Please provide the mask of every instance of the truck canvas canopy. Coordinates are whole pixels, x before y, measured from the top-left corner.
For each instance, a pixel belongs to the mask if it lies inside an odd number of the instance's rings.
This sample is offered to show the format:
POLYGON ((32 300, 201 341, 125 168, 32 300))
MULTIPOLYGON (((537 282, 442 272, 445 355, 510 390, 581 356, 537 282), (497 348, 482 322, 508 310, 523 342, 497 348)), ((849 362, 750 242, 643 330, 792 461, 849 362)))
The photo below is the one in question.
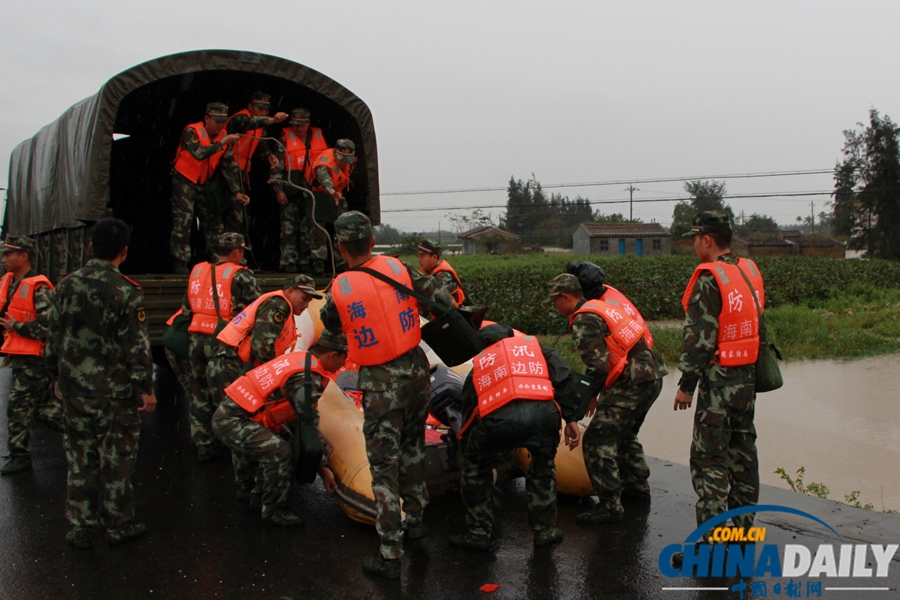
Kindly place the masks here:
MULTIPOLYGON (((119 217, 133 226, 129 257, 122 270, 129 273, 165 273, 169 264, 169 234, 171 219, 171 165, 185 125, 202 120, 207 102, 226 102, 230 115, 247 106, 251 93, 260 90, 272 95, 272 114, 303 106, 312 112, 312 125, 321 128, 330 147, 341 137, 354 140, 358 156, 350 189, 346 194, 350 208, 367 213, 376 225, 380 220, 377 156, 374 127, 370 111, 361 99, 331 78, 303 65, 278 57, 249 52, 225 50, 206 50, 169 55, 146 62, 114 76, 94 95, 78 103, 13 150, 10 162, 9 187, 4 227, 6 234, 34 236, 38 244, 37 269, 54 279, 82 265, 87 255, 88 225, 107 216, 119 217)), ((256 262, 265 268, 274 268, 278 259, 279 210, 268 182, 268 166, 256 159, 250 173, 250 234, 256 262)), ((287 121, 268 127, 268 135, 279 139, 287 121)))

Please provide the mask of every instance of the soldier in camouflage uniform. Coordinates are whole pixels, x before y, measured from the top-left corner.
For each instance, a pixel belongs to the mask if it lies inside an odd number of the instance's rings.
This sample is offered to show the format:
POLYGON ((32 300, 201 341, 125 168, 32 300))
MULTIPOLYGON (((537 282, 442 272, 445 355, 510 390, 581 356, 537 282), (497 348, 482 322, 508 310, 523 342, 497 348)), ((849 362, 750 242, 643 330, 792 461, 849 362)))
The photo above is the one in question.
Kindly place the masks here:
MULTIPOLYGON (((727 510, 757 503, 759 494, 759 468, 754 421, 755 403, 755 365, 722 367, 719 363, 717 343, 720 318, 723 313, 723 299, 717 280, 710 270, 702 270, 687 299, 682 350, 679 366, 682 375, 675 399, 674 410, 690 409, 695 391, 699 386, 694 424, 690 464, 693 485, 698 497, 696 516, 698 525, 727 510)), ((692 229, 684 237, 693 237, 695 250, 701 263, 720 262, 736 266, 739 260, 730 249, 732 229, 729 217, 723 211, 707 211, 694 216, 692 229)), ((754 515, 750 513, 733 519, 735 526, 748 528, 753 525, 754 515)), ((673 560, 680 564, 680 555, 673 560)), ((755 290, 758 295, 764 290, 755 290)))
MULTIPOLYGON (((645 339, 639 339, 628 353, 626 366, 620 375, 606 388, 602 398, 598 398, 594 415, 584 435, 582 444, 585 464, 599 503, 591 510, 577 515, 576 520, 579 524, 615 523, 623 520, 622 498, 648 502, 650 498, 648 481, 649 471, 642 447, 637 437, 646 415, 662 390, 662 379, 668 372, 662 359, 649 348, 645 339)), ((569 322, 574 344, 587 368, 585 373, 594 379, 600 391, 604 388, 611 370, 611 358, 607 340, 612 334, 606 321, 594 313, 579 313, 569 322)), ((555 307, 562 315, 569 317, 586 304, 578 278, 571 274, 561 274, 548 282, 549 292, 555 307)))
POLYGON ((143 294, 138 285, 120 274, 118 266, 126 259, 131 228, 118 219, 107 218, 97 222, 91 233, 93 257, 85 266, 61 280, 55 291, 49 326, 50 336, 47 348, 47 364, 58 373, 58 390, 65 408, 65 432, 68 472, 66 516, 72 526, 65 539, 77 548, 91 548, 94 527, 107 525, 106 540, 112 545, 135 539, 145 533, 145 525, 134 522, 134 498, 131 477, 136 459, 140 426, 140 413, 151 413, 157 404, 153 389, 153 369, 143 294))
MULTIPOLYGON (((532 456, 526 476, 526 496, 529 522, 534 532, 534 546, 539 547, 561 542, 563 531, 555 526, 557 510, 555 458, 559 442, 560 410, 566 423, 565 432, 567 445, 572 448, 578 444, 580 434, 574 409, 569 401, 570 369, 564 360, 551 348, 540 347, 549 372, 545 374, 553 385, 556 402, 518 399, 503 405, 472 423, 465 436, 461 482, 461 492, 466 511, 467 534, 450 536, 449 541, 456 546, 486 551, 493 546, 493 471, 508 459, 511 451, 524 446, 532 456)), ((494 344, 513 336, 513 330, 505 324, 494 324, 482 328, 479 332, 488 348, 474 360, 495 350, 494 344)), ((471 371, 465 380, 462 392, 461 412, 468 423, 479 405, 479 399, 471 371)))
POLYGON ((207 198, 207 190, 216 185, 219 169, 212 164, 229 144, 234 144, 240 139, 239 135, 224 133, 224 126, 228 118, 228 108, 225 104, 214 102, 207 105, 203 122, 186 126, 182 134, 172 173, 172 224, 170 247, 174 262, 174 272, 186 274, 191 256, 190 239, 195 216, 199 217, 201 231, 205 238, 208 252, 212 254, 218 237, 223 231, 222 219, 214 202, 207 198), (201 139, 210 142, 204 146, 201 139), (215 141, 221 133, 221 139, 215 141))
POLYGON ((268 140, 260 140, 256 144, 252 137, 260 138, 266 136, 266 126, 283 122, 288 117, 287 113, 279 112, 272 117, 268 116, 271 104, 270 95, 263 92, 254 92, 247 107, 231 116, 226 125, 226 131, 230 134, 237 134, 242 136, 238 142, 228 146, 222 156, 219 170, 230 194, 230 201, 221 216, 225 232, 235 232, 247 235, 246 208, 250 201, 249 192, 249 171, 253 156, 268 158, 270 167, 274 161, 269 145, 268 140), (243 152, 247 156, 236 156, 235 152, 243 152))
MULTIPOLYGON (((255 320, 248 334, 250 338, 249 360, 246 364, 238 354, 238 349, 220 341, 213 351, 206 371, 211 403, 218 407, 226 398, 224 389, 246 370, 270 361, 276 357, 276 342, 285 326, 292 326, 285 321, 303 313, 312 299, 322 299, 322 295, 316 292, 314 279, 305 275, 292 275, 286 279, 284 292, 287 299, 279 296, 257 299, 258 306, 255 320)), ((232 459, 237 487, 236 498, 253 502, 258 498, 256 462, 243 454, 232 452, 232 459)))
POLYGON ((446 290, 451 294, 457 307, 471 304, 466 295, 457 274, 447 261, 441 258, 442 250, 440 244, 426 239, 419 242, 416 251, 417 261, 420 267, 420 272, 432 276, 441 283, 446 290))
MULTIPOLYGON (((329 195, 333 201, 338 216, 348 211, 348 204, 343 192, 350 186, 352 173, 357 160, 355 153, 355 143, 349 139, 338 139, 333 149, 328 149, 321 153, 308 173, 309 181, 318 202, 330 202, 329 195)), ((319 223, 326 231, 312 224, 310 240, 310 256, 314 266, 314 272, 319 273, 319 264, 324 264, 329 258, 329 234, 333 240, 332 251, 337 272, 341 272, 348 267, 337 248, 337 241, 334 237, 334 224, 330 223, 319 223)))
POLYGON ((63 432, 63 406, 51 391, 53 382, 39 347, 33 349, 17 348, 15 337, 26 340, 47 340, 53 286, 44 278, 36 279, 37 273, 32 269, 31 261, 34 251, 34 242, 30 237, 9 237, 0 249, 3 264, 7 272, 0 281, 0 290, 5 290, 0 299, 0 325, 7 332, 2 350, 8 351, 3 366, 12 369, 12 384, 7 404, 9 458, 0 470, 0 474, 9 475, 30 469, 32 465, 30 450, 30 428, 35 421, 42 423, 56 431, 63 432), (30 307, 26 306, 24 312, 13 310, 20 289, 26 299, 29 285, 34 289, 30 307))
POLYGON ((308 180, 307 173, 322 151, 328 149, 321 128, 310 126, 310 110, 303 108, 291 110, 289 123, 291 127, 282 131, 283 151, 275 151, 276 162, 272 170, 271 186, 276 193, 276 201, 281 206, 280 269, 288 274, 300 271, 324 273, 324 263, 327 258, 327 247, 316 246, 315 256, 310 255, 313 232, 317 229, 312 218, 310 194, 312 188, 308 180))
MULTIPOLYGON (((213 333, 191 332, 189 351, 190 375, 188 390, 191 402, 190 417, 191 439, 198 452, 198 462, 205 463, 215 459, 218 453, 214 445, 215 439, 212 429, 211 419, 217 405, 209 391, 206 371, 211 358, 215 341, 213 333)), ((246 247, 244 238, 240 233, 226 232, 219 237, 217 244, 220 255, 215 267, 227 265, 236 270, 230 284, 230 306, 224 306, 225 293, 220 290, 220 312, 226 323, 260 296, 259 286, 251 271, 239 266, 243 260, 246 247)), ((182 313, 189 319, 193 316, 190 299, 190 287, 194 278, 192 274, 182 305, 182 313)), ((211 297, 212 278, 197 292, 196 297, 204 298, 211 297)), ((199 264, 194 267, 195 271, 201 268, 199 264)))
MULTIPOLYGON (((380 364, 360 368, 357 388, 364 391, 363 403, 365 417, 363 432, 365 437, 377 514, 376 526, 380 539, 380 552, 374 556, 364 558, 363 571, 394 579, 399 578, 403 533, 400 518, 400 497, 406 514, 405 526, 412 540, 429 534, 422 520, 428 497, 423 477, 424 467, 424 431, 430 395, 429 365, 424 352, 418 345, 393 360, 380 364)), ((350 211, 340 216, 334 224, 339 251, 351 267, 363 266, 372 259, 371 251, 374 241, 371 223, 365 215, 357 211, 350 211)), ((431 277, 422 275, 408 265, 403 265, 411 280, 413 289, 447 307, 452 306, 452 299, 431 277)), ((335 335, 351 327, 348 315, 340 312, 330 292, 320 313, 324 328, 335 335)), ((348 337, 351 359, 360 346, 358 337, 348 337)), ((388 301, 397 301, 398 295, 392 290, 388 301)))
MULTIPOLYGON (((287 507, 289 490, 295 468, 290 442, 252 419, 253 415, 239 405, 230 397, 226 397, 216 410, 213 419, 213 428, 217 437, 236 454, 243 455, 258 464, 258 492, 261 496, 261 510, 263 522, 286 527, 302 526, 304 521, 287 507)), ((273 390, 273 394, 264 400, 289 400, 297 414, 297 420, 310 422, 318 429, 319 416, 317 410, 318 399, 329 381, 312 370, 310 376, 311 387, 308 399, 305 384, 305 373, 301 372, 290 376, 280 390, 273 390)), ((346 339, 343 335, 333 336, 326 331, 309 351, 325 370, 334 373, 343 366, 347 355, 346 339)), ((333 475, 327 466, 322 466, 320 472, 327 491, 332 492, 337 488, 333 475)), ((266 365, 272 366, 277 363, 279 357, 266 365)), ((292 426, 296 432, 296 422, 292 426)))

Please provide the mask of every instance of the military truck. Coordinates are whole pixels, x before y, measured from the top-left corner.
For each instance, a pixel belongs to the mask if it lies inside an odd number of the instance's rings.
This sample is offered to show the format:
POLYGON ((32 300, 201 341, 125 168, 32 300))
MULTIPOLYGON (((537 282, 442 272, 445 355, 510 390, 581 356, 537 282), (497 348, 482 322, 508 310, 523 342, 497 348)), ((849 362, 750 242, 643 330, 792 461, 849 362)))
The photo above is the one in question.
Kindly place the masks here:
MULTIPOLYGON (((330 146, 341 137, 355 141, 357 161, 346 196, 350 209, 363 211, 378 225, 380 218, 376 140, 371 113, 363 101, 339 83, 306 66, 280 57, 235 50, 204 50, 169 55, 142 63, 112 77, 96 94, 77 103, 14 149, 10 161, 8 198, 3 223, 3 235, 29 235, 37 241, 36 269, 55 282, 87 261, 90 226, 99 219, 114 215, 133 226, 128 258, 121 270, 144 286, 152 342, 158 346, 167 319, 177 310, 187 284, 187 275, 173 275, 169 246, 172 163, 185 125, 202 120, 206 104, 214 101, 228 103, 230 115, 247 106, 251 93, 260 89, 272 95, 272 113, 304 106, 312 111, 312 125, 321 128, 330 146)), ((253 247, 250 263, 265 290, 279 288, 284 277, 276 272, 279 258, 279 209, 268 181, 270 171, 265 161, 255 159, 249 174, 249 234, 253 247)), ((207 259, 196 223, 192 233, 193 263, 207 259)), ((268 127, 268 135, 280 140, 286 122, 268 127)))

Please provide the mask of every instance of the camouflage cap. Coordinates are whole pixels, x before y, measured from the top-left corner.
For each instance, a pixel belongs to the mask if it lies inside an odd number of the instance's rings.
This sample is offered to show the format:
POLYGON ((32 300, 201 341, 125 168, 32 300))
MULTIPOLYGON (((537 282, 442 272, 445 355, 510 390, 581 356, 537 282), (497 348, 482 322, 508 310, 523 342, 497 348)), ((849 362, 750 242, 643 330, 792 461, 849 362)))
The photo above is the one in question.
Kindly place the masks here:
POLYGON ((340 152, 347 154, 351 154, 355 153, 355 144, 352 140, 343 138, 338 140, 335 145, 335 149, 340 152))
POLYGON ((212 102, 207 104, 205 114, 217 121, 223 122, 228 120, 228 107, 226 104, 218 102, 212 102))
POLYGON ((315 344, 326 348, 340 352, 347 353, 348 349, 347 339, 343 333, 339 333, 335 334, 328 330, 323 330, 320 335, 320 336, 315 344))
POLYGON ((360 240, 368 239, 372 237, 373 233, 371 222, 366 215, 358 211, 349 211, 340 216, 334 223, 336 241, 345 243, 360 240))
POLYGON ((419 252, 435 254, 435 255, 440 256, 442 251, 440 244, 427 239, 420 241, 417 247, 417 253, 419 252))
POLYGON ((581 293, 582 289, 578 278, 574 275, 566 273, 558 275, 549 281, 547 284, 550 298, 554 298, 562 294, 575 293, 581 293))
POLYGON ((217 240, 219 249, 223 251, 228 251, 236 249, 246 249, 245 240, 242 234, 234 232, 227 232, 220 235, 217 240))
POLYGON ((0 246, 0 254, 4 254, 12 252, 33 252, 35 247, 35 242, 31 237, 25 236, 8 236, 2 246, 0 246))
POLYGON ((693 218, 691 230, 681 237, 691 237, 698 235, 732 231, 731 221, 728 215, 723 211, 707 211, 696 214, 693 218))
POLYGON ((251 94, 251 103, 261 107, 271 107, 271 96, 268 94, 261 91, 257 91, 251 94))
POLYGON ((292 125, 303 125, 309 123, 311 114, 309 110, 305 108, 294 108, 290 113, 290 118, 289 123, 292 125))
POLYGON ((294 288, 302 291, 317 299, 323 298, 323 295, 316 291, 315 286, 315 280, 310 276, 302 274, 289 276, 286 280, 285 288, 294 288))

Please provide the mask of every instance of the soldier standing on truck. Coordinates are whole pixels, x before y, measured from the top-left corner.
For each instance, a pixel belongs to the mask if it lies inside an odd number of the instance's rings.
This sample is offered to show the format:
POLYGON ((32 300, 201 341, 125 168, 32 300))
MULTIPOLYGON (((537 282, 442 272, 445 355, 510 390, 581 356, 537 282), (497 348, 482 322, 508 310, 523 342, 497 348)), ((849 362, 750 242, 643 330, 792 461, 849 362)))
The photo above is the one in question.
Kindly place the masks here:
POLYGON ((43 349, 49 333, 49 315, 51 307, 53 287, 49 280, 32 269, 31 258, 34 253, 34 241, 29 237, 9 237, 0 249, 3 265, 7 272, 0 280, 0 325, 4 329, 1 351, 6 357, 3 366, 12 369, 12 384, 7 403, 8 429, 8 459, 0 471, 1 475, 9 475, 31 469, 32 465, 30 450, 30 429, 34 421, 38 421, 59 432, 63 432, 63 411, 61 402, 49 391, 54 380, 44 362, 43 349))
POLYGON ((200 220, 201 231, 205 238, 208 251, 212 252, 215 247, 216 239, 223 231, 222 221, 214 205, 206 199, 208 189, 226 146, 238 142, 240 135, 226 133, 224 126, 228 118, 228 106, 222 103, 214 102, 207 104, 204 120, 185 127, 175 156, 172 177, 172 224, 170 247, 174 262, 174 273, 187 274, 189 261, 191 256, 190 235, 196 212, 200 220))
POLYGON ((271 96, 264 92, 258 91, 251 94, 251 100, 247 107, 231 116, 226 125, 225 129, 228 134, 240 134, 240 138, 236 143, 225 149, 220 162, 220 170, 230 194, 230 202, 224 202, 220 208, 224 231, 240 233, 247 237, 246 206, 250 203, 249 190, 249 173, 254 155, 269 159, 270 168, 275 159, 266 141, 261 139, 266 136, 266 126, 284 121, 288 117, 287 113, 279 112, 273 117, 268 117, 271 105, 271 96))
POLYGON ((206 463, 216 458, 218 453, 214 446, 215 438, 212 429, 211 418, 217 406, 209 392, 206 374, 207 365, 212 357, 217 332, 237 314, 259 297, 260 293, 258 284, 251 272, 240 264, 244 257, 245 247, 244 237, 240 233, 228 232, 221 235, 218 242, 219 259, 215 266, 208 262, 199 263, 193 267, 182 305, 182 313, 191 319, 188 330, 190 334, 189 356, 190 370, 189 384, 191 440, 198 450, 198 463, 206 463), (219 291, 214 297, 214 289, 219 291))
MULTIPOLYGON (((295 108, 290 115, 290 126, 282 131, 284 151, 275 153, 276 160, 272 170, 272 187, 276 193, 276 200, 281 207, 280 260, 280 270, 286 273, 311 272, 310 252, 314 227, 311 211, 312 207, 308 194, 293 186, 298 186, 310 190, 311 171, 320 154, 328 149, 322 129, 310 126, 310 111, 305 108, 295 108), (285 185, 286 180, 293 185, 285 185)), ((324 261, 321 272, 324 272, 324 261)))
MULTIPOLYGON (((312 165, 309 182, 314 192, 318 194, 317 203, 327 193, 333 199, 336 210, 336 218, 348 211, 348 204, 343 193, 350 185, 352 172, 356 161, 354 141, 347 139, 338 139, 334 148, 323 151, 312 165)), ((310 253, 313 264, 313 272, 318 275, 324 272, 325 262, 328 258, 329 235, 334 239, 334 223, 327 223, 328 235, 316 226, 313 231, 310 244, 310 253)), ((343 271, 347 264, 338 251, 336 241, 332 249, 334 259, 339 271, 343 271)))

